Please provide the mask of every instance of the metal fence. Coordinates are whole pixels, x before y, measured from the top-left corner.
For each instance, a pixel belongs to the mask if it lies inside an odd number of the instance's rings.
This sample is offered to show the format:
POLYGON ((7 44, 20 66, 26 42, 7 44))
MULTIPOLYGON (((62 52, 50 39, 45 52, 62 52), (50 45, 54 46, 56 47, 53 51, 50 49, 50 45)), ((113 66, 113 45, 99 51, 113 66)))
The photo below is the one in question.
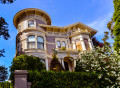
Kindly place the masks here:
POLYGON ((8 82, 0 82, 0 88, 13 88, 12 84, 8 82))

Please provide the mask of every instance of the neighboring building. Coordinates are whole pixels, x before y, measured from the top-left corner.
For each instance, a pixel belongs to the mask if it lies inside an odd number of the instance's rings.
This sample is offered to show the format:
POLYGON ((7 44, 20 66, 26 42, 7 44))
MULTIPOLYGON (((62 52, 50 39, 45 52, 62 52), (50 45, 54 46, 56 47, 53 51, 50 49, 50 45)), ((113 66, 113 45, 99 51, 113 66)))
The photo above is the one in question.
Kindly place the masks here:
POLYGON ((76 60, 80 51, 88 50, 92 50, 93 49, 93 45, 91 39, 91 37, 95 35, 97 32, 97 31, 90 27, 80 22, 65 26, 64 27, 54 26, 51 25, 51 19, 49 15, 45 12, 39 9, 32 8, 28 8, 20 11, 15 15, 14 20, 14 24, 16 28, 18 31, 18 33, 16 37, 16 56, 22 54, 33 55, 37 57, 39 57, 43 59, 42 62, 44 62, 46 66, 46 69, 49 70, 50 64, 52 57, 53 52, 52 49, 56 49, 57 53, 58 53, 57 56, 58 57, 60 62, 63 66, 65 70, 73 71, 76 65, 76 60))

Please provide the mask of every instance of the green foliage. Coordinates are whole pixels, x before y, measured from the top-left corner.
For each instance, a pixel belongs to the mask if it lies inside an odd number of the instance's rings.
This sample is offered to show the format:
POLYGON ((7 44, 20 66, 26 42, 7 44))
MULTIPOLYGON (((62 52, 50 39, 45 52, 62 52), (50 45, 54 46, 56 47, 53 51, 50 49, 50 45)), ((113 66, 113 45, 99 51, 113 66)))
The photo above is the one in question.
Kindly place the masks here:
MULTIPOLYGON (((0 38, 2 35, 4 39, 7 40, 8 40, 8 39, 10 36, 8 32, 8 25, 4 18, 2 17, 0 17, 0 38)), ((4 49, 0 50, 0 57, 3 56, 4 57, 3 53, 5 53, 4 49)))
POLYGON ((14 71, 17 70, 28 70, 29 71, 30 70, 35 71, 33 70, 38 70, 40 73, 41 70, 45 70, 45 65, 41 62, 39 61, 42 60, 38 57, 23 55, 19 55, 21 56, 18 56, 14 58, 13 57, 12 66, 10 68, 11 75, 10 78, 13 82, 14 75, 13 77, 14 73, 14 71))
POLYGON ((28 81, 32 82, 32 88, 100 88, 98 84, 99 84, 99 79, 98 79, 96 74, 92 73, 76 72, 55 72, 51 71, 47 72, 47 71, 42 72, 34 71, 29 71, 28 80, 28 81))
POLYGON ((66 50, 66 47, 61 47, 61 50, 66 50))
POLYGON ((12 84, 6 81, 4 82, 0 82, 0 88, 13 88, 12 84))
POLYGON ((114 9, 113 20, 115 23, 113 30, 113 33, 115 37, 114 41, 115 39, 114 48, 120 55, 119 51, 120 47, 120 0, 115 0, 113 1, 114 3, 114 9))
POLYGON ((56 71, 64 71, 64 69, 60 62, 59 62, 57 57, 57 53, 58 52, 54 51, 52 57, 53 55, 53 59, 51 61, 50 66, 50 70, 58 72, 56 71))
POLYGON ((60 62, 59 63, 58 59, 52 59, 51 63, 50 64, 50 70, 57 71, 64 71, 64 69, 60 62))
POLYGON ((4 36, 2 37, 7 40, 10 36, 8 32, 8 25, 4 18, 0 17, 0 36, 4 36))
POLYGON ((14 2, 16 0, 0 0, 0 3, 5 4, 9 4, 14 2))
POLYGON ((112 50, 109 43, 107 42, 108 36, 108 32, 105 32, 105 37, 102 39, 104 43, 104 46, 102 48, 98 47, 97 46, 94 50, 87 52, 81 52, 80 55, 80 59, 78 59, 78 62, 77 60, 75 71, 80 72, 93 72, 97 74, 98 74, 98 78, 100 79, 99 82, 101 88, 105 87, 105 88, 109 86, 110 87, 118 87, 118 85, 120 82, 120 57, 117 53, 117 52, 112 50))
POLYGON ((117 53, 117 52, 112 50, 110 45, 108 41, 107 43, 107 39, 109 38, 108 36, 108 32, 105 32, 104 38, 102 39, 104 43, 104 46, 102 48, 98 47, 96 47, 93 51, 85 52, 81 52, 80 57, 80 59, 78 59, 77 64, 75 70, 78 72, 93 72, 99 75, 98 78, 100 79, 99 81, 101 88, 106 87, 111 87, 115 86, 114 87, 118 86, 118 85, 120 81, 120 57, 117 53))
POLYGON ((7 67, 6 69, 4 66, 0 66, 0 81, 5 81, 8 77, 7 67))
POLYGON ((2 54, 5 53, 5 50, 3 49, 1 50, 0 51, 0 57, 6 57, 2 54))

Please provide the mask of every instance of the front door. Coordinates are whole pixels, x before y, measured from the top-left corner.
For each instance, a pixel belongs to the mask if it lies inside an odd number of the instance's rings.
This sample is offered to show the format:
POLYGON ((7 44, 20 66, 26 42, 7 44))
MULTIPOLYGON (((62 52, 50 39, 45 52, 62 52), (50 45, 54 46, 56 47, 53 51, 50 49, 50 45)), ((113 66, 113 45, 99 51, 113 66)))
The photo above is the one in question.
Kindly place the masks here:
POLYGON ((64 61, 65 71, 69 71, 69 67, 68 62, 64 61))

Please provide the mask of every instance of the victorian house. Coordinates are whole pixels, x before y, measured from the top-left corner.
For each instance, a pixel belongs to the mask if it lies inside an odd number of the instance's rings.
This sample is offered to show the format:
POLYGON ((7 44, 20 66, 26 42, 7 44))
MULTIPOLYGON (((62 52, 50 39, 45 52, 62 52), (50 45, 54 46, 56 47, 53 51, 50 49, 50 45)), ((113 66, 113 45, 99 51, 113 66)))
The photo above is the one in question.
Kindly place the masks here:
POLYGON ((21 54, 32 55, 42 58, 41 62, 45 63, 46 67, 46 70, 49 70, 50 64, 52 57, 53 52, 52 49, 55 49, 57 52, 57 56, 60 62, 63 66, 65 70, 74 71, 75 65, 76 67, 76 62, 79 52, 87 50, 91 50, 93 49, 93 45, 91 39, 91 37, 95 35, 97 32, 96 30, 84 24, 79 22, 62 27, 56 26, 52 26, 51 23, 51 19, 49 15, 46 12, 39 9, 33 8, 29 8, 19 11, 14 17, 14 21, 13 19, 14 25, 18 31, 18 33, 16 37, 16 56, 21 54))

